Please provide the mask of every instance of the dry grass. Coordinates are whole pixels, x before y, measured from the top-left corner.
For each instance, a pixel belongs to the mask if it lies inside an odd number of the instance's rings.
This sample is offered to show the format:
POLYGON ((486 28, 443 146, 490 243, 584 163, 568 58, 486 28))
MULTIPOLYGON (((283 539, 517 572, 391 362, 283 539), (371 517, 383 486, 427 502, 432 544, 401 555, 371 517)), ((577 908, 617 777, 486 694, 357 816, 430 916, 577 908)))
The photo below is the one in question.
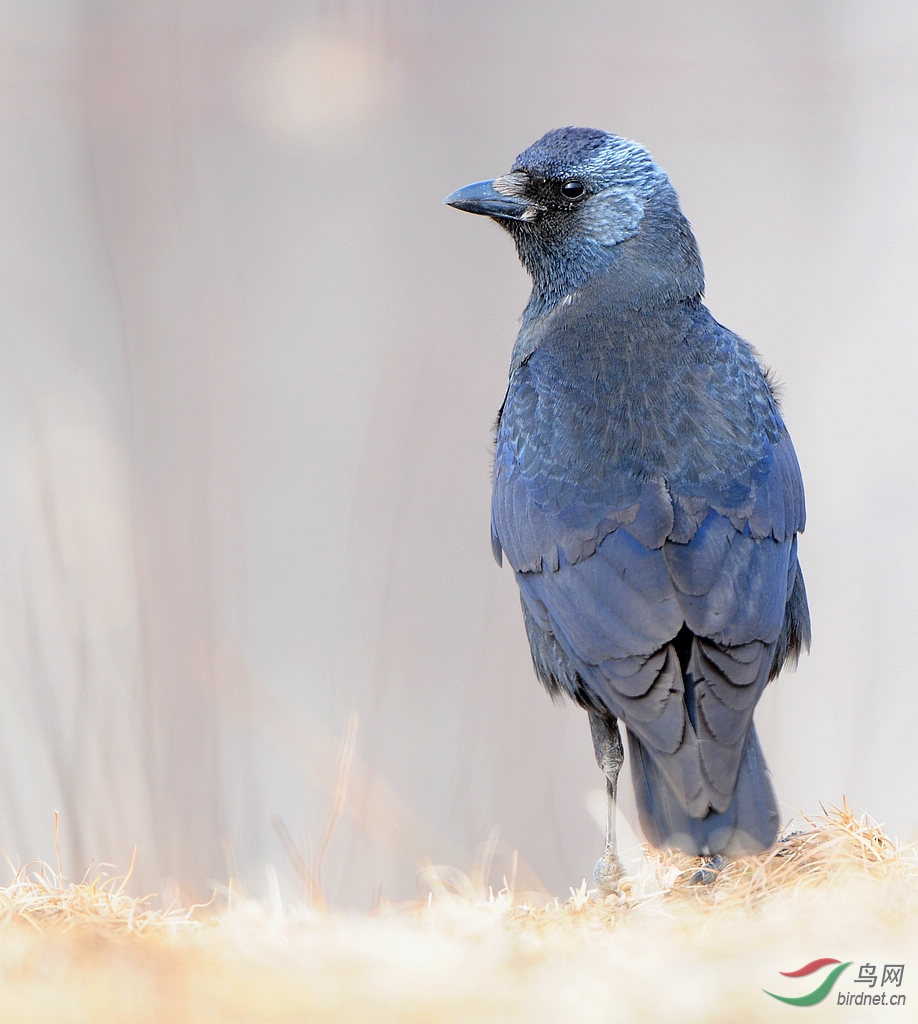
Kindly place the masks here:
POLYGON ((0 895, 0 1020, 5 1022, 211 1021, 448 1022, 461 1021, 585 1022, 624 1021, 769 1021, 804 1013, 807 1019, 911 1019, 916 1009, 837 1007, 834 993, 823 1003, 806 1011, 774 1002, 761 989, 801 993, 779 975, 824 955, 857 962, 906 964, 902 994, 911 994, 911 971, 918 971, 918 859, 913 849, 900 849, 875 823, 855 817, 845 803, 808 822, 807 830, 787 836, 770 856, 733 861, 708 887, 689 884, 698 860, 646 850, 639 875, 626 880, 622 896, 597 902, 583 886, 566 900, 541 905, 507 889, 495 894, 456 872, 428 870, 431 892, 426 902, 384 907, 369 917, 309 908, 281 919, 257 905, 236 900, 219 913, 212 907, 163 913, 127 895, 127 882, 97 874, 72 884, 45 867, 20 870, 0 895))

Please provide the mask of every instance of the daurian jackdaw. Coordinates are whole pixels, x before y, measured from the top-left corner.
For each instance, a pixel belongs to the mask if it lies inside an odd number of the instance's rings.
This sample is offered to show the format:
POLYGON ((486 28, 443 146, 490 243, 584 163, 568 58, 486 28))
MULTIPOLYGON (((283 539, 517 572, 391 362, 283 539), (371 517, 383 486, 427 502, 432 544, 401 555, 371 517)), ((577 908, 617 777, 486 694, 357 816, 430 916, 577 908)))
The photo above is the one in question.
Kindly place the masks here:
POLYGON ((623 752, 617 721, 626 727, 640 824, 652 844, 707 856, 758 852, 774 844, 779 822, 776 800, 752 719, 766 684, 810 642, 810 622, 796 544, 806 516, 799 465, 767 373, 748 344, 715 320, 702 301, 705 278, 696 242, 668 177, 641 145, 602 131, 569 126, 549 132, 519 156, 508 174, 459 189, 444 200, 450 207, 491 217, 509 232, 534 283, 512 354, 508 388, 496 426, 491 529, 495 557, 505 556, 515 571, 535 670, 552 695, 568 695, 588 711, 598 761, 606 776, 610 807, 606 846, 594 875, 602 891, 613 890, 621 871, 615 847, 614 802, 623 752))

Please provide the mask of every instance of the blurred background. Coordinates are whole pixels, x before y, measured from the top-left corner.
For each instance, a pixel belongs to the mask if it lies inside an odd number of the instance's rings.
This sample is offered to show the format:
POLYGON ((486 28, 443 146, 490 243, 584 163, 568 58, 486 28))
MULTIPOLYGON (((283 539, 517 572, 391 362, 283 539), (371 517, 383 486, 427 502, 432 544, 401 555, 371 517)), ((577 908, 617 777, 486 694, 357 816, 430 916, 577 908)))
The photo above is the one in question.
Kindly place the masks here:
POLYGON ((516 866, 518 886, 564 895, 589 874, 601 848, 602 786, 582 711, 553 705, 533 678, 512 573, 493 564, 489 545, 490 435, 528 282, 499 227, 440 206, 453 188, 507 170, 516 154, 552 126, 589 123, 640 140, 671 174, 701 244, 713 314, 755 344, 784 385, 784 407, 808 485, 809 527, 800 545, 815 626, 813 654, 769 689, 757 718, 787 820, 847 797, 904 841, 918 837, 914 721, 918 706, 918 549, 911 541, 918 505, 914 386, 918 356, 912 288, 918 263, 918 6, 908 0, 525 3, 230 0, 5 0, 0 18, 0 845, 12 861, 55 860, 54 811, 60 811, 62 863, 72 877, 94 862, 125 870, 136 846, 135 890, 202 895, 231 878, 248 893, 293 899, 317 883, 330 903, 361 908, 415 894, 417 869, 429 861, 500 878, 516 866))

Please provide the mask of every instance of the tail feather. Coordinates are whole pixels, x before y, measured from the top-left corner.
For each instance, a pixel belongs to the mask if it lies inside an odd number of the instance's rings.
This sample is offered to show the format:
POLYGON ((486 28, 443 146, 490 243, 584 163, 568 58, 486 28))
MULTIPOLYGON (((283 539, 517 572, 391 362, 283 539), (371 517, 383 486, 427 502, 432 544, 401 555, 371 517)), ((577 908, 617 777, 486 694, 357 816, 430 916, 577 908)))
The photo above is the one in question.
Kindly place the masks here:
POLYGON ((664 774, 637 737, 629 730, 629 750, 640 822, 646 836, 656 847, 679 849, 687 853, 708 856, 719 854, 734 856, 761 852, 774 844, 779 829, 779 817, 775 795, 754 726, 750 726, 746 739, 732 801, 722 813, 711 810, 702 818, 691 816, 668 783, 664 774))

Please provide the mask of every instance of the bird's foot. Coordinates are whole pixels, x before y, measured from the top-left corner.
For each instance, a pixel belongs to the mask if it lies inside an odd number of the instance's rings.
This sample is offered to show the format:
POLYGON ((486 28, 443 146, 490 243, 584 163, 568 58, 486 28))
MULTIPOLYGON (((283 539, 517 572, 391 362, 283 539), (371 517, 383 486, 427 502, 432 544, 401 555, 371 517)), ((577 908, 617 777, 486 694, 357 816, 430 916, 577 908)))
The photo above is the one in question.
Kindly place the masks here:
POLYGON ((601 899, 619 892, 619 884, 624 876, 624 869, 613 849, 607 849, 596 863, 593 873, 593 878, 601 899))
POLYGON ((716 881, 720 873, 729 861, 723 856, 718 854, 706 859, 704 863, 688 880, 688 885, 709 885, 716 881))

